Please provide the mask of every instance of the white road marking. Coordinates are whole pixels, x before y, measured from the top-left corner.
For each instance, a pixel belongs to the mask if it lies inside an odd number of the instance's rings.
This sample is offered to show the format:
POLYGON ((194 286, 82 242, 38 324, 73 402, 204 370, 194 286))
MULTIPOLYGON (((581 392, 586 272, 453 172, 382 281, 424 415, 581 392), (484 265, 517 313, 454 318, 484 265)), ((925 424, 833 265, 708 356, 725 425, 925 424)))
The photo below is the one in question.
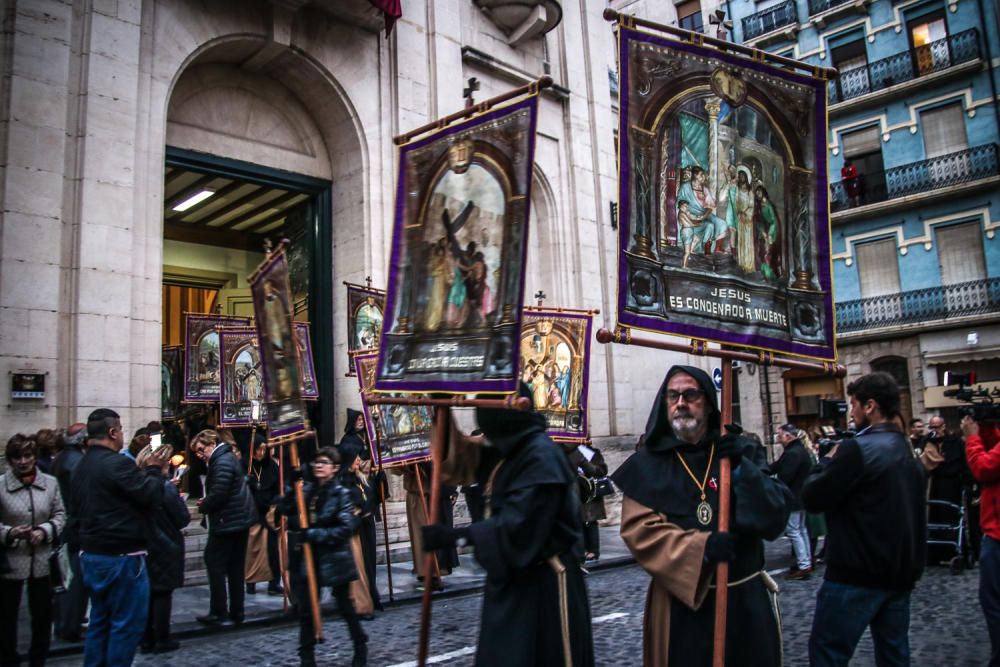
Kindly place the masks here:
MULTIPOLYGON (((476 647, 468 646, 463 648, 443 654, 432 656, 427 659, 427 663, 430 664, 445 662, 455 658, 473 654, 476 652, 476 647)), ((417 667, 418 661, 407 661, 409 662, 399 663, 389 667, 417 667)))
POLYGON ((592 619, 592 624, 595 624, 619 619, 625 617, 629 615, 629 613, 621 612, 615 612, 603 616, 597 617, 592 619))

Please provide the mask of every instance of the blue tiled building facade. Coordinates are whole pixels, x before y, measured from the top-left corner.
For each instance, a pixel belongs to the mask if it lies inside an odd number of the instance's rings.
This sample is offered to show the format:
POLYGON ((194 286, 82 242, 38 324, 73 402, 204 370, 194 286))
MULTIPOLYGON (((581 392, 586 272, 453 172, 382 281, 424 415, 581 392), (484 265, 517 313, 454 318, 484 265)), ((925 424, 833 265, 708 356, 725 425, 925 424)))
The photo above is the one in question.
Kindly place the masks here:
MULTIPOLYGON (((974 372, 985 388, 1000 386, 1000 240, 994 238, 1000 224, 1000 115, 997 104, 1000 85, 1000 27, 996 0, 732 0, 720 5, 733 20, 733 41, 838 70, 840 75, 829 84, 829 134, 833 267, 840 356, 852 378, 875 369, 891 372, 904 388, 903 417, 923 417, 939 411, 954 424, 959 416, 954 401, 944 396, 944 371, 974 372)), ((840 398, 829 386, 817 397, 795 388, 793 379, 784 383, 789 416, 808 423, 819 420, 816 398, 840 398)))

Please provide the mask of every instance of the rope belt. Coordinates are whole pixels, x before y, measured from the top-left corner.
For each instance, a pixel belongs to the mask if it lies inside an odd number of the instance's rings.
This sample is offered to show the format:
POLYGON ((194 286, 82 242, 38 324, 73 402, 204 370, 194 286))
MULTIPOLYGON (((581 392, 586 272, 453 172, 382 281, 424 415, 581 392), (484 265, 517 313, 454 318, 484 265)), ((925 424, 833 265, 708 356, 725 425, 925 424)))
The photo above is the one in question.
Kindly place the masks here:
POLYGON ((554 555, 548 558, 548 563, 557 576, 557 580, 559 593, 559 608, 564 660, 565 667, 572 667, 572 658, 571 654, 568 612, 568 595, 566 577, 566 568, 561 562, 557 556, 554 555))
MULTIPOLYGON (((763 570, 759 570, 738 580, 728 582, 727 588, 732 588, 748 582, 759 576, 762 576, 766 587, 773 592, 777 592, 777 583, 763 570)), ((717 585, 713 584, 709 584, 709 589, 715 589, 717 585)))

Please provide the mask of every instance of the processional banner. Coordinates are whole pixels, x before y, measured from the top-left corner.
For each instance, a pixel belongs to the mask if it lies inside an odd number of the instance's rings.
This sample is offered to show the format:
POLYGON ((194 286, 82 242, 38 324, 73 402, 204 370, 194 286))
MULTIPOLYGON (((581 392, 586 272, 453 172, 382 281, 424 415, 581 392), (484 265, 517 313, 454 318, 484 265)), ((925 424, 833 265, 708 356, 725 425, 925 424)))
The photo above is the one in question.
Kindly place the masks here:
POLYGON ((260 413, 260 407, 263 403, 263 370, 261 365, 256 327, 238 327, 236 328, 223 328, 219 330, 220 355, 222 360, 221 369, 221 387, 219 423, 225 426, 246 426, 255 421, 266 422, 266 415, 260 413))
POLYGON ((373 390, 378 366, 378 352, 357 354, 354 359, 362 400, 364 416, 373 458, 384 467, 392 467, 404 465, 429 458, 430 454, 433 414, 432 408, 425 406, 413 406, 382 404, 368 405, 367 394, 373 390))
POLYGON ((274 439, 306 431, 306 416, 301 389, 302 363, 293 325, 292 307, 287 258, 283 247, 269 255, 249 280, 253 299, 266 403, 266 420, 269 425, 269 436, 274 439))
POLYGON ((301 370, 300 385, 303 400, 319 400, 319 391, 316 377, 312 351, 309 322, 294 321, 295 342, 297 347, 301 370))
POLYGON ((516 102, 493 109, 401 146, 389 283, 375 390, 380 391, 430 391, 455 393, 516 391, 519 378, 517 369, 537 110, 537 93, 516 102))
POLYGON ((161 356, 161 420, 173 420, 178 418, 180 410, 180 404, 183 387, 182 346, 163 346, 161 356))
POLYGON ((345 283, 347 289, 348 321, 347 325, 348 339, 349 373, 354 374, 355 370, 354 355, 361 351, 378 349, 382 330, 386 295, 385 291, 349 283, 345 283))
POLYGON ((621 95, 619 145, 620 193, 618 321, 623 326, 824 360, 836 359, 831 271, 826 140, 827 80, 783 69, 758 59, 622 27, 619 31, 621 95))
POLYGON ((218 328, 248 326, 251 322, 251 318, 211 314, 202 314, 186 313, 184 363, 184 402, 218 402, 220 397, 221 369, 218 328))
POLYGON ((588 406, 589 362, 592 322, 592 313, 540 308, 525 308, 520 347, 521 381, 531 389, 533 408, 545 417, 549 436, 558 439, 584 440, 588 437, 588 406))

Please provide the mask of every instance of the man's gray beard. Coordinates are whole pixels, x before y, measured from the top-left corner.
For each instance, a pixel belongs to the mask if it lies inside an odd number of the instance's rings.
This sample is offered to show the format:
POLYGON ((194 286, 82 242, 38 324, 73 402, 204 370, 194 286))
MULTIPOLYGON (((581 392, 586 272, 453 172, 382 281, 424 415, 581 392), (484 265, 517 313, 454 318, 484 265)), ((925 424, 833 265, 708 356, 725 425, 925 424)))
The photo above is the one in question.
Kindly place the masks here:
POLYGON ((675 436, 681 440, 694 444, 698 441, 703 424, 703 422, 696 417, 692 416, 682 417, 676 417, 671 419, 670 423, 675 436))

